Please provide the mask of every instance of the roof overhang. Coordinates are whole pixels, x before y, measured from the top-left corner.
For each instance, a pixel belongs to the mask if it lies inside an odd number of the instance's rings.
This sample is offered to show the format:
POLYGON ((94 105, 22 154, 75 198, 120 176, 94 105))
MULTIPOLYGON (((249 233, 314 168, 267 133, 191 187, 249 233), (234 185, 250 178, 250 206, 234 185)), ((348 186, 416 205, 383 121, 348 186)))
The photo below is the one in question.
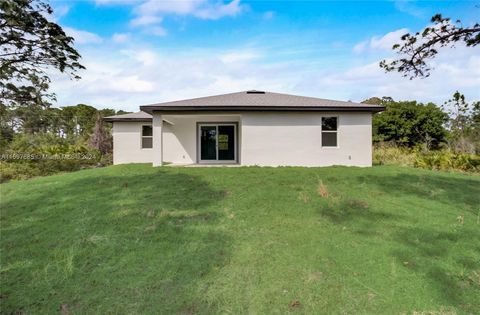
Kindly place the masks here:
POLYGON ((384 106, 373 105, 357 106, 303 106, 225 106, 161 106, 157 105, 153 106, 148 105, 140 106, 141 110, 150 114, 157 111, 166 112, 214 112, 227 112, 250 111, 304 111, 327 112, 380 112, 385 110, 384 106))
POLYGON ((105 117, 103 120, 106 122, 152 122, 152 118, 121 118, 105 117))
MULTIPOLYGON (((106 122, 145 122, 152 123, 153 119, 154 118, 112 118, 107 117, 103 119, 106 122)), ((174 125, 176 125, 174 123, 166 119, 162 119, 162 121, 173 126, 174 125)))

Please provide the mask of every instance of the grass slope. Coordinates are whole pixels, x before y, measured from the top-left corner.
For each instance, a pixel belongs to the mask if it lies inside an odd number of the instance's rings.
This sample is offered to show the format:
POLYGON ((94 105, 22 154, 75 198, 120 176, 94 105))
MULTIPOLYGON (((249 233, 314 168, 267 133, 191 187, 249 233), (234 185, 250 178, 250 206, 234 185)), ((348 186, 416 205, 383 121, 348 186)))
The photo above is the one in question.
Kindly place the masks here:
POLYGON ((153 168, 147 165, 127 165, 72 173, 1 185, 1 277, 0 296, 2 313, 131 313, 157 314, 162 313, 210 314, 214 313, 253 314, 286 313, 363 314, 395 314, 419 312, 448 312, 462 314, 479 314, 480 307, 480 177, 397 167, 351 168, 153 168))

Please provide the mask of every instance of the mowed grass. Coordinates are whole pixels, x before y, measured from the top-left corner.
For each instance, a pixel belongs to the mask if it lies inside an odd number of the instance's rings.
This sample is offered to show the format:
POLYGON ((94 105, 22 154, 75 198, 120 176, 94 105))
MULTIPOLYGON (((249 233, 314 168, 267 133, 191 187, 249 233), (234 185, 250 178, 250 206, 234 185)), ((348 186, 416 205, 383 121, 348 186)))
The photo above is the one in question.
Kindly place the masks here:
POLYGON ((318 168, 153 168, 148 165, 126 165, 78 172, 1 185, 1 270, 0 297, 2 313, 49 314, 172 314, 286 314, 417 314, 480 314, 480 176, 446 173, 399 167, 348 168, 344 167, 318 168))

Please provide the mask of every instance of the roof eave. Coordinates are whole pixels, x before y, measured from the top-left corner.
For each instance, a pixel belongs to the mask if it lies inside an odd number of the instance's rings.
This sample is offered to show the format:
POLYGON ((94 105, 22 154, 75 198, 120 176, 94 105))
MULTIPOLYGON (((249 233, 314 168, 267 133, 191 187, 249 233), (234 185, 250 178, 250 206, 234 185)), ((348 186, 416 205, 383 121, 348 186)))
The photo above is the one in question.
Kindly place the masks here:
POLYGON ((103 120, 106 122, 152 122, 152 118, 119 118, 109 117, 105 117, 103 120))
POLYGON ((155 111, 171 112, 194 111, 267 111, 312 111, 329 112, 333 111, 354 112, 380 112, 385 110, 385 106, 320 106, 248 106, 157 106, 146 105, 140 107, 141 110, 150 114, 151 114, 155 111))

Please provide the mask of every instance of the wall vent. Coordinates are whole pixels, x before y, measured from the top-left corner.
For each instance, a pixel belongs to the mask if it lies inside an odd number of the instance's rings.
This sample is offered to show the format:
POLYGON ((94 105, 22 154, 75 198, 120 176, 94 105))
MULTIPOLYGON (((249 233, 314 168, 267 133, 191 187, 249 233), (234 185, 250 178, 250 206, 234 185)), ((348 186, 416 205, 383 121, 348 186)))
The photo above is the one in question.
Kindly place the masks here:
POLYGON ((250 90, 245 93, 249 94, 265 94, 265 91, 254 90, 250 90))

